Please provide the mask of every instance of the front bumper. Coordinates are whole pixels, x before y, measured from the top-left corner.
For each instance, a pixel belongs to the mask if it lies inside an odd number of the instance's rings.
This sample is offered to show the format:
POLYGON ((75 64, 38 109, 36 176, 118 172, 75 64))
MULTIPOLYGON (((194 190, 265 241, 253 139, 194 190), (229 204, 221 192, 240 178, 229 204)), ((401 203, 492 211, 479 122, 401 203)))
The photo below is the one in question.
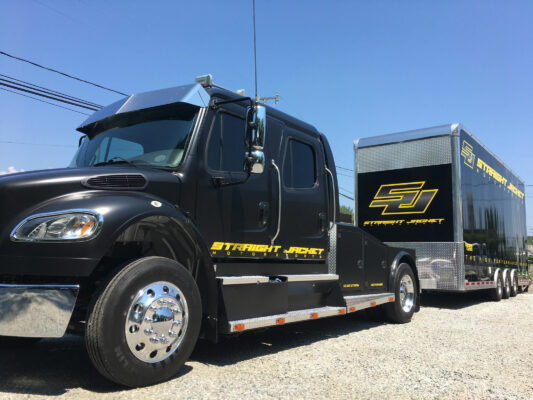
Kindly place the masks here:
POLYGON ((79 291, 79 285, 28 285, 0 284, 0 336, 32 337, 41 338, 56 338, 64 335, 71 317, 79 291))

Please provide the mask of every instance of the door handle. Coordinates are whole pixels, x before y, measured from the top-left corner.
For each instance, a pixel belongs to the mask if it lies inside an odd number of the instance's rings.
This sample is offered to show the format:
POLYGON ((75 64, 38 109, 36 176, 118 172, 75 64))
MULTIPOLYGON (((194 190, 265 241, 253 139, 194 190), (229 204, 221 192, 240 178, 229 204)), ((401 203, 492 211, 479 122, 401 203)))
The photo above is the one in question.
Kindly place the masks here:
POLYGON ((321 233, 324 233, 327 229, 327 214, 324 212, 320 212, 318 215, 319 219, 320 229, 321 233))
POLYGON ((261 228, 267 225, 269 217, 269 209, 270 207, 268 202, 267 201, 263 201, 259 203, 258 208, 258 213, 259 227, 261 228))

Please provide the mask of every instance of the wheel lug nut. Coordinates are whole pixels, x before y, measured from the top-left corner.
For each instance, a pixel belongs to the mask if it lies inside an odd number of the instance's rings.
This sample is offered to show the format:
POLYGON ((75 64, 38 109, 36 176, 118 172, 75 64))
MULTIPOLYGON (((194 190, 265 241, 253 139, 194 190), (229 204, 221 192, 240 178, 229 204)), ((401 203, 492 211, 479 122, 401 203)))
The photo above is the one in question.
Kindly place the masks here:
POLYGON ((154 333, 154 330, 151 328, 147 328, 149 329, 145 329, 144 332, 147 336, 149 336, 154 333))

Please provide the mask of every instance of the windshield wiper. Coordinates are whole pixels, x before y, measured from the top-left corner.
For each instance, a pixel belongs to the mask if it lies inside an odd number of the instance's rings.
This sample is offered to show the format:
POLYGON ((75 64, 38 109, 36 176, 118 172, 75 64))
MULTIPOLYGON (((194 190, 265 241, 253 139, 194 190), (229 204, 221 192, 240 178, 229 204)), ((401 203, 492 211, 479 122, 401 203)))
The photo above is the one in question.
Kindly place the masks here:
POLYGON ((115 164, 126 163, 133 166, 137 168, 137 166, 133 162, 118 156, 115 156, 106 161, 93 164, 93 167, 115 164))

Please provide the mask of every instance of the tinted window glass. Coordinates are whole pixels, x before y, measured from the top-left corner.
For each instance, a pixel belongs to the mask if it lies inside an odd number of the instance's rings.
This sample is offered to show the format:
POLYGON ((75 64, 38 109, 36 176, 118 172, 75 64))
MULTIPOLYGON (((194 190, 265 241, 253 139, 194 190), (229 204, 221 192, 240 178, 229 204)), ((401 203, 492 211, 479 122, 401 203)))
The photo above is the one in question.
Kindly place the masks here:
POLYGON ((245 120, 229 114, 220 113, 217 117, 213 126, 209 140, 207 154, 209 168, 215 170, 238 172, 244 170, 245 146, 245 120))
POLYGON ((284 169, 283 173, 285 186, 292 188, 309 188, 313 187, 316 181, 315 155, 312 147, 304 143, 291 139, 289 141, 284 163, 284 169))

